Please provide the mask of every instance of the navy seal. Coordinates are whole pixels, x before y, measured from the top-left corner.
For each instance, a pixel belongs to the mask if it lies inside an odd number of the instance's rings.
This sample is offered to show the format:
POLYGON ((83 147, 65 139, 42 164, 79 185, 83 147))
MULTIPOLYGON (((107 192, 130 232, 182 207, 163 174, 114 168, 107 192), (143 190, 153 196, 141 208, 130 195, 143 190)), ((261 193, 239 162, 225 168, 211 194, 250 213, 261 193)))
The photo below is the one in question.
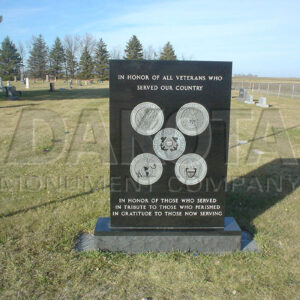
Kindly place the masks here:
POLYGON ((205 161, 200 155, 193 153, 189 154, 186 154, 179 158, 175 165, 175 173, 178 180, 184 184, 189 185, 194 185, 201 182, 205 177, 207 173, 207 165, 205 161))

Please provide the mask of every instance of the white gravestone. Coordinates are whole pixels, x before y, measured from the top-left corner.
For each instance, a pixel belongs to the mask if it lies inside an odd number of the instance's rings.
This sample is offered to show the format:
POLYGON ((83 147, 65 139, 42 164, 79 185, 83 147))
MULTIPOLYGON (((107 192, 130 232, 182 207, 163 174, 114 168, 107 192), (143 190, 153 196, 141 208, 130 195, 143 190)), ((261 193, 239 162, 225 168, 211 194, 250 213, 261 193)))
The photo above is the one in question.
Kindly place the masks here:
POLYGON ((239 102, 245 102, 247 98, 247 90, 243 88, 242 88, 240 89, 239 90, 239 95, 237 99, 239 102))
POLYGON ((7 87, 10 87, 10 81, 7 81, 7 87))
POLYGON ((243 103, 248 104, 255 104, 255 102, 253 100, 253 96, 248 94, 245 102, 243 103))
POLYGON ((30 88, 29 83, 29 78, 27 76, 26 81, 26 89, 29 89, 30 88))
POLYGON ((269 106, 266 102, 266 97, 259 97, 259 101, 256 105, 256 106, 263 107, 269 107, 269 106))

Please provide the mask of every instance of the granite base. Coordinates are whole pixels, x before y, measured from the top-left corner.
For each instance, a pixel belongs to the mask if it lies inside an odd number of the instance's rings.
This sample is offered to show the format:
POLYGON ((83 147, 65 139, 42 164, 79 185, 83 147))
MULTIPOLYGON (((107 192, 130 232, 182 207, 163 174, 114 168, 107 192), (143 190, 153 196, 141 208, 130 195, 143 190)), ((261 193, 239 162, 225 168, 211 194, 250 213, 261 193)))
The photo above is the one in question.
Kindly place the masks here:
POLYGON ((80 237, 77 242, 77 250, 80 251, 96 249, 101 251, 124 252, 134 254, 146 252, 164 252, 177 251, 207 253, 221 253, 232 252, 241 250, 242 236, 242 231, 233 217, 226 217, 224 230, 185 230, 181 229, 155 230, 130 230, 114 229, 110 227, 110 218, 99 218, 96 225, 94 235, 85 235, 80 237))

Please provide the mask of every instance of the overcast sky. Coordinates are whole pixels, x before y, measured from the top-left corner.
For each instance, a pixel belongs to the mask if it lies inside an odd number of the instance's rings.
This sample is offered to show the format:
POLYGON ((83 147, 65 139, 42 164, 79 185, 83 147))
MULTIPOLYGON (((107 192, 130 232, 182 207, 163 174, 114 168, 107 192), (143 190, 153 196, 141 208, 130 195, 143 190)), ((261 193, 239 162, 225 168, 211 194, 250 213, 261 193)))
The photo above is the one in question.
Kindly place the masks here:
POLYGON ((66 34, 76 34, 83 35, 87 33, 93 34, 96 38, 102 37, 110 50, 118 48, 123 51, 126 43, 134 33, 146 48, 150 45, 157 49, 161 48, 169 40, 173 46, 179 59, 206 60, 233 61, 233 73, 250 73, 262 76, 293 77, 300 77, 300 0, 281 1, 277 0, 268 1, 254 0, 248 1, 224 0, 220 1, 182 0, 178 1, 164 0, 139 1, 135 0, 126 1, 76 0, 69 1, 47 0, 1 0, 0 7, 0 15, 3 15, 3 21, 0 25, 0 41, 7 35, 12 38, 14 42, 23 41, 29 41, 33 35, 42 34, 50 46, 53 42, 56 36, 62 37, 66 34))

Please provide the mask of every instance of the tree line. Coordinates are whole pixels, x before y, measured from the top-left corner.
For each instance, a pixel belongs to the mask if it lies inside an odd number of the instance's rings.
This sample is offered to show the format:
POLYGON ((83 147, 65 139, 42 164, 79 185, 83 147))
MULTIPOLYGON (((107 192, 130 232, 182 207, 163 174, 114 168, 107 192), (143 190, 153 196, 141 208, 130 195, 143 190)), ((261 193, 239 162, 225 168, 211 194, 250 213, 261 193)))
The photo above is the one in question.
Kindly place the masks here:
POLYGON ((49 48, 42 35, 33 38, 29 45, 29 49, 28 58, 26 58, 26 53, 24 45, 21 42, 17 47, 14 43, 8 36, 2 41, 0 51, 0 76, 4 80, 12 80, 16 77, 21 77, 21 74, 28 77, 44 79, 48 75, 53 78, 74 78, 83 79, 98 78, 102 80, 107 80, 109 72, 109 59, 125 59, 139 60, 146 59, 177 60, 174 49, 170 42, 167 42, 162 49, 158 53, 150 46, 145 50, 138 38, 134 35, 129 39, 124 50, 124 56, 121 58, 121 51, 117 49, 109 52, 106 44, 101 37, 97 42, 92 36, 87 34, 84 38, 68 35, 62 40, 58 36, 54 41, 53 45, 49 48))

